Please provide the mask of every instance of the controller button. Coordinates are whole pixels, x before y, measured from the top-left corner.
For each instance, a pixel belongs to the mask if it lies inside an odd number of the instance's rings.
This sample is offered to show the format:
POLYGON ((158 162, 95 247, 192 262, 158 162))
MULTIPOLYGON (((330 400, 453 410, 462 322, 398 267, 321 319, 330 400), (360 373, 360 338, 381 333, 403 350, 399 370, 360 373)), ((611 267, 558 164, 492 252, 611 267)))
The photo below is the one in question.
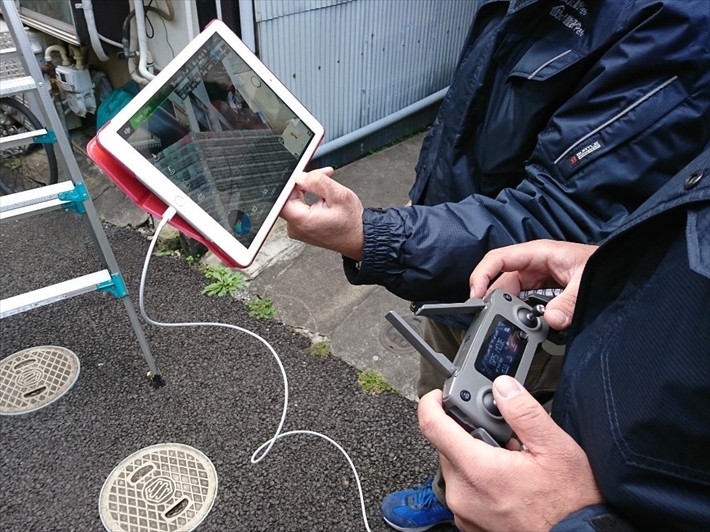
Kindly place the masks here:
POLYGON ((482 398, 482 402, 487 411, 491 414, 499 418, 501 415, 495 402, 493 395, 491 391, 486 391, 482 398))
POLYGON ((521 323, 527 327, 532 329, 538 326, 538 321, 536 317, 529 311, 523 308, 520 308, 517 313, 517 316, 521 323))
POLYGON ((466 402, 470 401, 471 397, 471 393, 467 390, 463 390, 460 392, 460 396, 462 400, 466 402))
POLYGON ((512 296, 508 295, 510 294, 504 293, 504 298, 505 300, 510 302, 511 300, 512 302, 512 296))

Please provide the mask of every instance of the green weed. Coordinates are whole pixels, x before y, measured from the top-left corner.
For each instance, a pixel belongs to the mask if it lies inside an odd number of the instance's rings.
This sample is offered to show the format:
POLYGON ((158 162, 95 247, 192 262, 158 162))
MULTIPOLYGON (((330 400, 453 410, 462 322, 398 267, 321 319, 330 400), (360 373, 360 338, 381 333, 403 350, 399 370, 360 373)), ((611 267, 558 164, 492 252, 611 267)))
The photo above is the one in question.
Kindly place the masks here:
POLYGON ((308 348, 307 353, 310 355, 317 356, 323 358, 329 357, 331 353, 330 348, 330 343, 325 341, 321 341, 323 342, 318 342, 313 344, 308 348))
POLYGON ((373 394, 379 394, 383 392, 390 392, 395 393, 397 390, 390 385, 386 381, 379 372, 370 369, 358 374, 358 381, 364 391, 373 394))
POLYGON ((243 275, 237 272, 232 271, 224 266, 220 265, 206 265, 200 269, 207 279, 214 281, 203 289, 202 294, 210 296, 220 296, 231 295, 233 298, 236 294, 236 290, 245 286, 246 281, 243 275))
POLYGON ((274 304, 272 300, 267 298, 258 298, 257 300, 245 302, 248 309, 249 316, 261 319, 268 319, 274 316, 275 312, 274 304))

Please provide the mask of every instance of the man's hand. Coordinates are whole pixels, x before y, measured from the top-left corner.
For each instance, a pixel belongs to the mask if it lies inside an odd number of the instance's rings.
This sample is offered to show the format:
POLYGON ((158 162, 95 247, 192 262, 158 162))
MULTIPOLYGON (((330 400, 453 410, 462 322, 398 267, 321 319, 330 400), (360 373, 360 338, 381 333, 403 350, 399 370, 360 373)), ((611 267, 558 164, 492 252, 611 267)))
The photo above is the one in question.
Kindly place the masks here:
POLYGON ((363 206, 356 194, 349 189, 332 180, 333 169, 329 167, 312 171, 297 179, 296 186, 281 212, 280 216, 287 221, 287 229, 289 237, 320 247, 332 250, 358 261, 362 259, 364 238, 362 220, 363 206), (305 200, 305 193, 312 193, 320 198, 310 207, 305 200))
POLYGON ((570 325, 576 302, 579 284, 586 262, 597 246, 547 240, 538 240, 496 249, 487 253, 470 275, 470 298, 482 298, 493 289, 502 288, 515 294, 525 290, 531 290, 543 288, 564 288, 563 292, 546 305, 545 318, 549 325, 556 330, 563 330, 570 325), (502 274, 489 288, 489 282, 502 272, 509 272, 502 274))
POLYGON ((446 503, 455 515, 457 528, 464 531, 493 530, 523 530, 530 531, 547 530, 570 514, 585 507, 603 502, 586 455, 582 448, 554 422, 539 403, 513 377, 501 376, 494 381, 493 392, 498 408, 525 448, 523 452, 493 447, 474 438, 444 412, 442 404, 442 391, 435 390, 421 398, 418 408, 420 428, 424 435, 439 452, 442 471, 446 484, 446 503))

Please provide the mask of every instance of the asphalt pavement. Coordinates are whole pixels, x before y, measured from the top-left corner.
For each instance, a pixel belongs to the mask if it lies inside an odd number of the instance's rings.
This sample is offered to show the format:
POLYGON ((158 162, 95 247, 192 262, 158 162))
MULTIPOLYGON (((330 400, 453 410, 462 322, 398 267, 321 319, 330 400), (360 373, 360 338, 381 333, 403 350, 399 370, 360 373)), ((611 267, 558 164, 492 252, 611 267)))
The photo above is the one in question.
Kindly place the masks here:
MULTIPOLYGON (((217 498, 199 531, 364 531, 355 479, 345 458, 332 444, 312 435, 295 435, 277 441, 269 455, 257 465, 250 462, 252 454, 275 434, 281 415, 285 386, 278 366, 267 347, 248 334, 221 328, 159 328, 144 323, 145 334, 167 384, 155 389, 144 376, 147 368, 122 303, 106 293, 89 293, 0 320, 0 359, 32 346, 55 345, 72 350, 82 363, 76 384, 59 400, 32 413, 0 417, 0 529, 10 531, 102 531, 98 498, 104 482, 118 464, 134 452, 164 442, 192 446, 212 460, 218 477, 217 498)), ((406 313, 407 304, 378 287, 349 287, 342 274, 339 255, 285 240, 283 226, 277 227, 267 247, 275 251, 265 266, 256 265, 245 292, 239 298, 206 296, 200 292, 208 282, 198 267, 179 256, 153 256, 147 279, 146 308, 150 318, 165 322, 212 321, 234 324, 261 335, 280 356, 288 379, 289 407, 283 431, 304 430, 319 432, 338 442, 351 457, 361 479, 370 526, 375 531, 390 531, 379 515, 379 502, 389 492, 416 485, 435 472, 436 454, 419 433, 413 391, 417 356, 387 328, 383 315, 392 308, 406 313), (357 382, 358 373, 366 369, 378 370, 399 392, 366 393, 357 382), (276 317, 264 320, 249 316, 244 301, 259 295, 275 302, 276 317), (308 353, 313 337, 330 340, 332 355, 324 358, 308 353)), ((100 269, 96 253, 80 217, 70 212, 54 212, 0 224, 0 289, 4 298, 100 269)), ((80 162, 131 297, 137 308, 140 274, 150 241, 134 227, 146 221, 87 160, 80 162)), ((336 170, 336 178, 356 190, 368 206, 404 203, 421 139, 419 135, 403 143, 336 170)), ((454 529, 440 526, 434 532, 454 529)))

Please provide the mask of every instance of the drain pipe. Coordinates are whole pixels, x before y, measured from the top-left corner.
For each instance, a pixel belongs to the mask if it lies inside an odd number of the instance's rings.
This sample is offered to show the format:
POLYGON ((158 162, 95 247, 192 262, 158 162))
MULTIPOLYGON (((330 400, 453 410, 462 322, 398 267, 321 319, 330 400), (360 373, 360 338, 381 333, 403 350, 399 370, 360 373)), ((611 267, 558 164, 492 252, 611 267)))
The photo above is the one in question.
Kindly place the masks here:
POLYGON ((86 23, 89 34, 92 47, 97 57, 101 61, 108 61, 109 58, 104 51, 99 37, 96 25, 93 7, 92 0, 83 0, 82 4, 78 4, 83 10, 86 23))
MULTIPOLYGON (((136 56, 133 54, 127 58, 127 62, 128 70, 132 79, 138 83, 142 87, 148 84, 149 80, 141 76, 138 71, 138 62, 136 56)), ((136 25, 135 20, 131 20, 129 30, 130 36, 128 50, 136 50, 138 41, 137 32, 135 29, 136 25)))
POLYGON ((72 64, 65 48, 62 44, 54 44, 46 48, 44 54, 44 58, 47 63, 52 63, 52 52, 56 51, 61 55, 62 61, 62 66, 68 66, 72 64))
POLYGON ((188 36, 188 42, 192 41, 195 36, 194 27, 194 23, 193 4, 196 2, 184 2, 184 6, 186 19, 186 23, 188 36))
MULTIPOLYGON (((149 53, 148 49, 147 36, 145 26, 145 14, 143 0, 134 0, 134 5, 136 28, 136 33, 138 37, 139 47, 139 63, 138 67, 140 75, 150 81, 156 76, 148 70, 147 66, 149 53)), ((189 4, 187 9, 190 9, 189 4)))
POLYGON ((83 70, 87 67, 84 63, 83 54, 78 47, 73 45, 69 45, 69 49, 73 58, 75 62, 75 66, 77 70, 83 70))
POLYGON ((256 43, 254 27, 254 13, 252 0, 239 0, 238 4, 240 20, 241 40, 249 47, 252 52, 256 52, 256 43))
POLYGON ((439 91, 374 122, 370 124, 324 144, 320 146, 313 156, 314 159, 328 154, 338 149, 355 142, 369 135, 385 128, 429 106, 442 100, 448 90, 448 86, 439 91))

